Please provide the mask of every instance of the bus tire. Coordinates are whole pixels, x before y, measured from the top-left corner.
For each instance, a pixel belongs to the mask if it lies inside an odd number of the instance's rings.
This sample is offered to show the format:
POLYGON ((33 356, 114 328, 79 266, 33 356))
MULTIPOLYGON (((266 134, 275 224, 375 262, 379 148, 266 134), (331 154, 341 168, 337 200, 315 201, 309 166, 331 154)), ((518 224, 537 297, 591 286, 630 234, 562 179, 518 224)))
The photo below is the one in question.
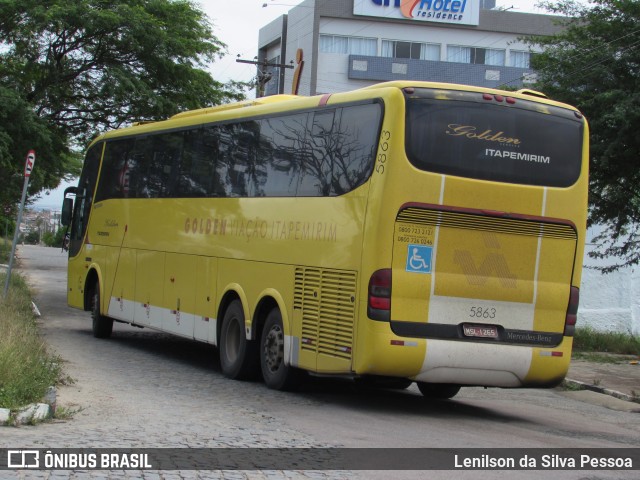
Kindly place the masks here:
POLYGON ((101 314, 100 307, 101 303, 100 294, 100 286, 98 282, 96 282, 91 297, 91 306, 92 328, 93 336, 96 338, 108 338, 111 336, 113 327, 113 319, 101 314))
POLYGON ((460 391, 461 387, 460 385, 450 384, 442 384, 421 382, 417 382, 417 386, 424 397, 431 399, 448 399, 452 398, 460 391))
POLYGON ((293 367, 286 365, 284 360, 284 331, 282 321, 281 314, 278 308, 273 308, 269 313, 266 318, 261 337, 260 348, 260 361, 262 373, 264 381, 268 388, 279 390, 292 390, 298 385, 301 375, 301 371, 293 367))
POLYGON ((225 312, 223 318, 219 350, 221 367, 223 375, 228 378, 238 380, 247 379, 255 376, 257 372, 257 348, 254 342, 248 341, 245 334, 245 317, 241 302, 239 300, 235 300, 230 303, 225 312))

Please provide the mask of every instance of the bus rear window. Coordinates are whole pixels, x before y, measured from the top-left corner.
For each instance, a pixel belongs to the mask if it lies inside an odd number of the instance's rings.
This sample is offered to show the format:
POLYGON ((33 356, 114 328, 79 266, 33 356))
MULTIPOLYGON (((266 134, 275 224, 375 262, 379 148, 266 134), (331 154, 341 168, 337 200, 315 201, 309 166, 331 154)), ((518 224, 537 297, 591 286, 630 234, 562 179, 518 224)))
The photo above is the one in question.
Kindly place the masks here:
POLYGON ((484 180, 521 184, 557 187, 567 187, 575 183, 580 175, 584 129, 583 122, 570 110, 518 99, 513 103, 500 102, 485 99, 478 93, 417 89, 415 93, 407 96, 406 147, 409 160, 417 168, 431 172, 484 180))

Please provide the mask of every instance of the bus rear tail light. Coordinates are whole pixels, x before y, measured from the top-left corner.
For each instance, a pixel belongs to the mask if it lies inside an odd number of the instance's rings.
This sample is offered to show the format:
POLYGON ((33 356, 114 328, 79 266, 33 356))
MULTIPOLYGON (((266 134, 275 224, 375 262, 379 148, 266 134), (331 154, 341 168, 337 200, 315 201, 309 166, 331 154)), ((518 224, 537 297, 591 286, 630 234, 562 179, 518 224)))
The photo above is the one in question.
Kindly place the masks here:
POLYGON ((391 295, 392 273, 391 269, 381 269, 373 273, 369 280, 368 297, 368 317, 374 320, 385 321, 390 321, 391 295))
POLYGON ((489 101, 505 102, 511 105, 515 104, 516 103, 516 99, 512 97, 506 97, 502 95, 496 94, 483 93, 483 99, 489 101))
POLYGON ((566 315, 565 324, 564 335, 572 337, 575 332, 575 327, 577 319, 577 314, 579 303, 579 288, 571 286, 569 302, 566 315))

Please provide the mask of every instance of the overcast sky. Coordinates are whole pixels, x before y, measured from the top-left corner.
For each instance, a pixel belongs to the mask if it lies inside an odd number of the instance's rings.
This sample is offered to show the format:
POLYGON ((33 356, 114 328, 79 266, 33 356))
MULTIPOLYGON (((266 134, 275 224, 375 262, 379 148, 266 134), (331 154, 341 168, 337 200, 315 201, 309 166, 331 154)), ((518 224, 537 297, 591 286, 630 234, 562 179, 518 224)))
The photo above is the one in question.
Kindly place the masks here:
MULTIPOLYGON (((211 72, 215 79, 224 83, 231 79, 239 81, 250 81, 255 75, 256 70, 254 66, 235 62, 238 54, 242 59, 253 59, 257 54, 258 33, 259 29, 300 3, 303 0, 234 0, 230 1, 212 0, 194 0, 200 4, 214 26, 214 32, 218 39, 227 45, 228 55, 216 62, 211 68, 211 72)), ((535 7, 539 0, 497 0, 497 6, 507 8, 512 7, 513 12, 545 13, 545 11, 535 7)), ((37 207, 59 209, 62 202, 63 191, 69 184, 63 183, 59 188, 49 193, 43 192, 40 199, 35 202, 37 207)))

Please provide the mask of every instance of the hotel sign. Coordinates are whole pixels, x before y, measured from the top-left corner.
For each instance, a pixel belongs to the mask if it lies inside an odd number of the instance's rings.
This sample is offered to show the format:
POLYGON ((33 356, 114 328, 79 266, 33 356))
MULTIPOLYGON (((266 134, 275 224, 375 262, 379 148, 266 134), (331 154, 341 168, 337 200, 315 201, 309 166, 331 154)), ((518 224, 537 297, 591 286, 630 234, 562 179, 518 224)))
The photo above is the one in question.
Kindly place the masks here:
POLYGON ((354 0, 354 15, 358 15, 419 21, 452 24, 479 25, 480 0, 354 0))

